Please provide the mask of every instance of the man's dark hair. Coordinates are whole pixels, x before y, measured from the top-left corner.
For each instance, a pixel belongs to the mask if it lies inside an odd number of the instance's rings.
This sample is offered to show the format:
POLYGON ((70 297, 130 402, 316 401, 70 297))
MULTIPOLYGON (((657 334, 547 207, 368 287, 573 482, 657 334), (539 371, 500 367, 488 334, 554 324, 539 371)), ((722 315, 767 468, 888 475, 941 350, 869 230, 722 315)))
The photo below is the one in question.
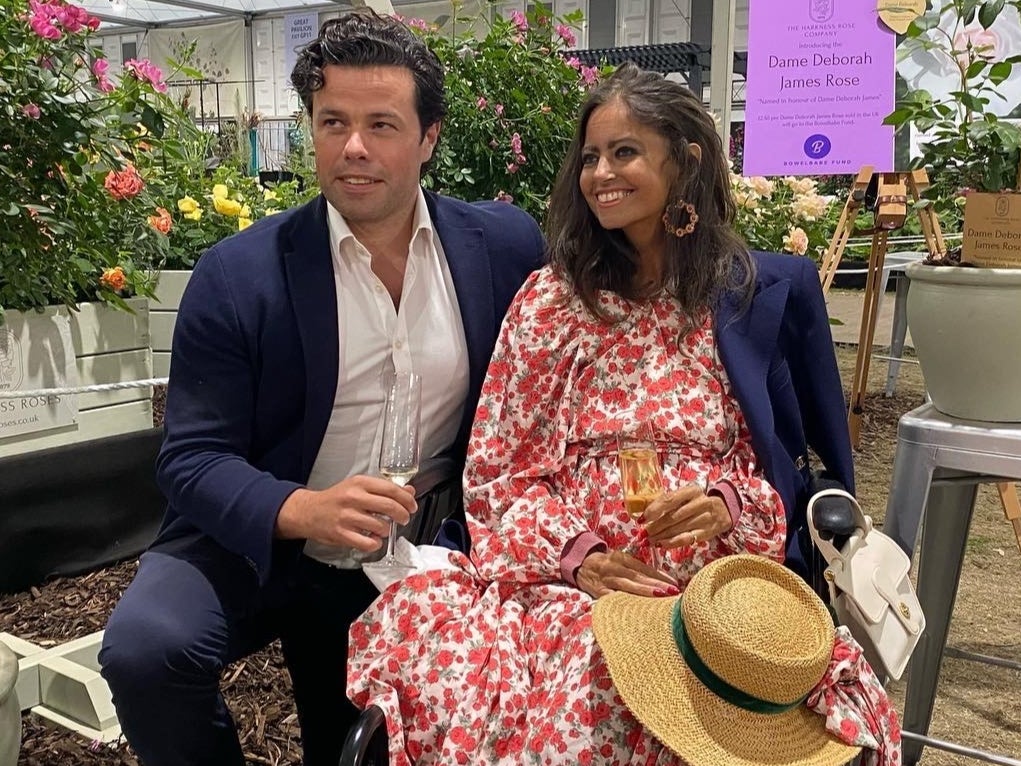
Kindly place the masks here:
POLYGON ((446 114, 443 68, 435 54, 406 26, 394 18, 380 15, 368 8, 328 20, 321 25, 318 38, 301 49, 290 79, 310 116, 313 94, 324 86, 324 67, 331 65, 358 67, 387 66, 406 68, 412 73, 416 89, 416 108, 423 137, 427 128, 443 119, 446 114))

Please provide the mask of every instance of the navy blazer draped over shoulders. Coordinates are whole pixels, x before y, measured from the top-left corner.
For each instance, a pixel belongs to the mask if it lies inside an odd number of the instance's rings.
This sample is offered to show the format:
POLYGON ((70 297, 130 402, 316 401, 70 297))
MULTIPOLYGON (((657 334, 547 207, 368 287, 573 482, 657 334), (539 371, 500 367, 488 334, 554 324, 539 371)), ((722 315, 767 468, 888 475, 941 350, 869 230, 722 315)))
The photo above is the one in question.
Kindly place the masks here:
POLYGON ((844 397, 833 345, 828 316, 817 270, 812 260, 800 256, 752 252, 757 274, 751 306, 742 311, 733 298, 724 298, 716 313, 715 322, 720 355, 751 434, 753 446, 767 478, 783 498, 788 520, 787 564, 804 575, 805 571, 797 533, 805 524, 804 512, 810 472, 808 447, 816 453, 830 475, 854 493, 853 463, 844 397))

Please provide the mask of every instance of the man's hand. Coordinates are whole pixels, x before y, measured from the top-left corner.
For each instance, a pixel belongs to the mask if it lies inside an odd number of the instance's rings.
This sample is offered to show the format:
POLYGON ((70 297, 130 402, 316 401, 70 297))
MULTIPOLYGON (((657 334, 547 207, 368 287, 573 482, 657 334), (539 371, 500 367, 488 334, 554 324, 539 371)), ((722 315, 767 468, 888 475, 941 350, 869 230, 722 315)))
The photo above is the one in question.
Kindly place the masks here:
POLYGON ((308 539, 334 546, 350 546, 363 551, 378 550, 390 531, 388 518, 402 525, 407 523, 417 507, 412 486, 400 487, 384 478, 356 475, 320 491, 300 489, 291 494, 282 505, 276 519, 275 536, 282 539, 308 539))
POLYGON ((622 591, 645 597, 658 597, 679 595, 680 591, 675 580, 668 575, 649 566, 629 554, 618 551, 611 552, 595 552, 587 555, 577 572, 576 579, 579 588, 596 598, 614 591, 622 591))
POLYGON ((666 548, 680 548, 709 540, 729 531, 733 525, 733 520, 723 500, 715 496, 707 496, 698 485, 689 485, 677 491, 664 493, 649 504, 644 513, 644 522, 650 543, 666 548))

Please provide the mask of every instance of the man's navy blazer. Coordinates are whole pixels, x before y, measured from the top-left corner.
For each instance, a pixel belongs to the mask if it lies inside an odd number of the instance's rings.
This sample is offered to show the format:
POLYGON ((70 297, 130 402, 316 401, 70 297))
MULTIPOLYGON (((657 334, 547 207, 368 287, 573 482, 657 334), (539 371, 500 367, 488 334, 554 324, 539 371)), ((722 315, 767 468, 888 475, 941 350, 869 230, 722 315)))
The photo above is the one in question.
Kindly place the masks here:
MULTIPOLYGON (((264 583, 274 564, 295 561, 304 541, 281 542, 272 537, 277 513, 287 496, 307 481, 329 421, 338 382, 339 349, 336 291, 329 242, 325 200, 321 195, 305 206, 266 218, 208 250, 197 263, 181 303, 173 339, 163 446, 157 460, 157 480, 169 503, 156 546, 205 534, 246 560, 264 583)), ((543 264, 545 245, 535 220, 519 209, 500 201, 469 204, 426 192, 427 205, 448 262, 466 338, 469 361, 468 395, 456 446, 463 451, 484 377, 505 311, 527 275, 543 264)))
POLYGON ((849 492, 854 493, 853 464, 844 398, 824 299, 816 266, 810 259, 797 256, 752 252, 756 273, 754 297, 745 311, 732 296, 724 299, 715 314, 718 350, 751 435, 753 447, 766 476, 783 500, 788 520, 787 565, 805 575, 806 571, 797 538, 804 525, 810 472, 808 447, 819 456, 829 476, 843 484, 849 492))

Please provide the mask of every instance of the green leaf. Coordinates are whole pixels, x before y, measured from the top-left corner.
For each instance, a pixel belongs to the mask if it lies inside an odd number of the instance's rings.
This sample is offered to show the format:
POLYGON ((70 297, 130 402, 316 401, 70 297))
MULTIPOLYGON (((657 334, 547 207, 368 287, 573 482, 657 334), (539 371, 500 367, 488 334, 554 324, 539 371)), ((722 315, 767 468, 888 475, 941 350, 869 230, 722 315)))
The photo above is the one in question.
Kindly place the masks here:
POLYGON ((1013 67, 1011 63, 1007 61, 994 63, 990 69, 989 76, 990 81, 996 85, 998 85, 1010 77, 1013 67))
POLYGON ((896 110, 885 117, 883 121, 884 125, 900 126, 909 120, 916 114, 915 110, 903 107, 896 110))
POLYGON ((964 0, 961 6, 962 10, 960 15, 965 25, 970 25, 974 20, 981 0, 964 0))
POLYGON ((979 9, 978 16, 979 22, 984 29, 988 29, 995 21, 1004 7, 1004 0, 986 0, 979 9))
POLYGON ((969 65, 966 71, 966 78, 971 79, 978 76, 988 65, 988 62, 984 59, 977 59, 969 65))

